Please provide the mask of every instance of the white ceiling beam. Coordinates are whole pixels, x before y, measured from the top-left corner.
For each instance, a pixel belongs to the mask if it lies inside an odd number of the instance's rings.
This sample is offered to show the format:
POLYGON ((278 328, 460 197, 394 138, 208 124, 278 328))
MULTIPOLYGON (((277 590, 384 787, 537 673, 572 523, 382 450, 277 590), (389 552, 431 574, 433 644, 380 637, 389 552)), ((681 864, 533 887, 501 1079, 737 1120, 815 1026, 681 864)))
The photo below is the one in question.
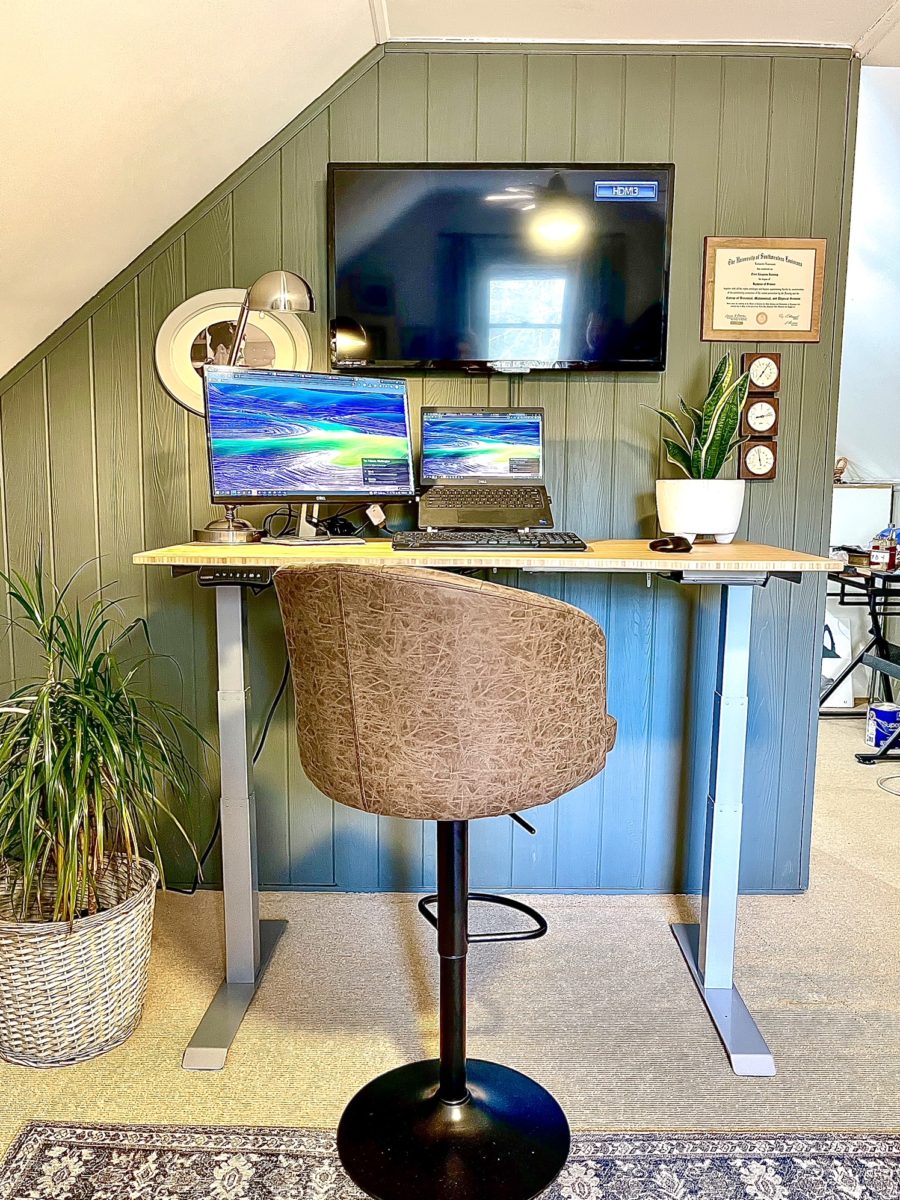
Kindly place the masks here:
POLYGON ((372 21, 373 30, 377 44, 384 44, 390 40, 390 26, 388 10, 388 0, 369 0, 369 4, 372 21))
POLYGON ((873 24, 879 23, 892 0, 776 0, 666 0, 637 4, 629 0, 496 0, 387 0, 392 38, 406 40, 425 38, 435 41, 460 38, 472 40, 553 43, 675 44, 822 45, 851 49, 873 24))
POLYGON ((858 40, 854 46, 855 53, 862 59, 868 58, 897 28, 900 23, 900 0, 894 0, 881 15, 865 32, 858 40))

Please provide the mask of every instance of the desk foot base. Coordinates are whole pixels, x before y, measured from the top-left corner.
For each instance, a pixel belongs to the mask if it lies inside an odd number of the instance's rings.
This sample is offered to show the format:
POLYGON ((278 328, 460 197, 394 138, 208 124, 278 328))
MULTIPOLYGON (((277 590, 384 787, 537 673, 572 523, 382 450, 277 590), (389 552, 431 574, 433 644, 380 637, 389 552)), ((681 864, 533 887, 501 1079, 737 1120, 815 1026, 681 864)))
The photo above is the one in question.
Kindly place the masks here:
POLYGON ((223 981, 196 1030, 182 1057, 182 1067, 187 1070, 220 1070, 224 1068, 227 1054, 260 983, 278 942, 287 927, 286 920, 260 920, 260 964, 254 983, 232 983, 223 981))
POLYGON ((698 964, 699 926, 692 924, 672 924, 672 930, 727 1053, 734 1073, 739 1076, 752 1077, 773 1077, 776 1073, 773 1057, 755 1022, 736 988, 704 988, 698 964))

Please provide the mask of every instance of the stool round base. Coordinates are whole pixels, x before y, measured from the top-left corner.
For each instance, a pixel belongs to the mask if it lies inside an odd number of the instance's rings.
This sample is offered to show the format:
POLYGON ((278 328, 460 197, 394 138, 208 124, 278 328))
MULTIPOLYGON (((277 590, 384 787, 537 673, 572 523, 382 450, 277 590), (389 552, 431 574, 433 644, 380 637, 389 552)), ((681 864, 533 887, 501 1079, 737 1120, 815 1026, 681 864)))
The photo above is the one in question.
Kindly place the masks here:
POLYGON ((437 1200, 530 1200, 548 1187, 564 1166, 570 1149, 570 1132, 566 1116, 552 1095, 532 1079, 510 1068, 481 1060, 467 1060, 469 1099, 458 1105, 447 1105, 438 1098, 439 1060, 412 1063, 378 1077, 360 1090, 345 1109, 338 1127, 337 1144, 340 1160, 353 1182, 375 1200, 410 1200, 413 1196, 437 1200))

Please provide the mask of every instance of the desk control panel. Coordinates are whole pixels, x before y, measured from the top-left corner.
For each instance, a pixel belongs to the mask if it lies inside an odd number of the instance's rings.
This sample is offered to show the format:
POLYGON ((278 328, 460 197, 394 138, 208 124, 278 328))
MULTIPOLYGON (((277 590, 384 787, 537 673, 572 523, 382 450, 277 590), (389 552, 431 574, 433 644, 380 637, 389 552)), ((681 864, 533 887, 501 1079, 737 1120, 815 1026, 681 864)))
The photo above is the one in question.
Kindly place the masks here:
POLYGON ((242 586, 257 589, 268 587, 271 583, 274 572, 274 568, 262 566, 246 566, 216 565, 218 566, 201 567, 197 572, 197 582, 201 587, 242 586))

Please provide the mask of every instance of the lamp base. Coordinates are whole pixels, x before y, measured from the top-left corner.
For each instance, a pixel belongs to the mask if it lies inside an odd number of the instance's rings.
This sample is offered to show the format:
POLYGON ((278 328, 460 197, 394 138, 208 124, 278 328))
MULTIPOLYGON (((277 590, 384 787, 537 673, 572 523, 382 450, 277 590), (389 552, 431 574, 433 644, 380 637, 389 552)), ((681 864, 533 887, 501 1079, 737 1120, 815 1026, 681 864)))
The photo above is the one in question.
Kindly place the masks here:
POLYGON ((434 1060, 408 1064, 371 1081, 351 1100, 340 1121, 337 1134, 338 1155, 349 1176, 364 1192, 378 1200, 487 1200, 530 1200, 548 1187, 564 1166, 569 1153, 570 1135, 567 1120, 557 1101, 537 1082, 507 1067, 481 1060, 467 1060, 468 1099, 460 1104, 447 1104, 438 1097, 440 1063, 434 1060))
POLYGON ((226 516, 210 522, 202 529, 193 529, 193 541, 210 544, 247 544, 261 541, 262 531, 255 528, 249 522, 237 517, 235 506, 229 505, 226 509, 226 516))

